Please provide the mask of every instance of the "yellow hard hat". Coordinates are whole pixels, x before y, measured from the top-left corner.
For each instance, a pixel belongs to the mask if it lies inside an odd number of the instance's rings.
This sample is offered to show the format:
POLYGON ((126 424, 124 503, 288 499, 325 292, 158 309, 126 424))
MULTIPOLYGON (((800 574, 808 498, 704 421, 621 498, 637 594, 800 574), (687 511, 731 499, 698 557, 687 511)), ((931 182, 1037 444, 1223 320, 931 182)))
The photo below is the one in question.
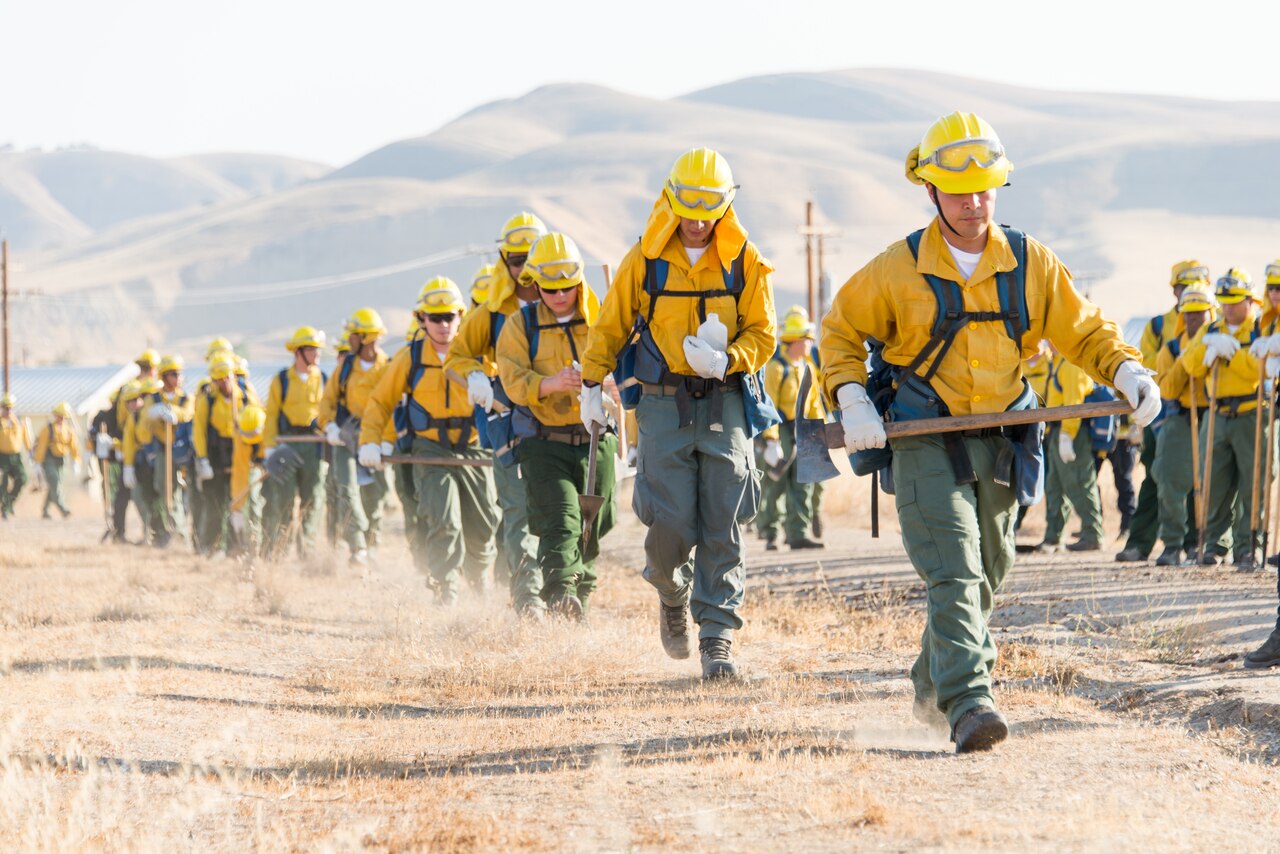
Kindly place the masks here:
POLYGON ((386 333, 386 328, 380 315, 377 311, 371 308, 366 307, 359 309, 352 314, 348 321, 348 334, 355 333, 359 334, 366 339, 379 337, 386 333))
POLYGON ((405 342, 412 342, 421 331, 421 327, 416 318, 411 321, 405 333, 405 342))
POLYGON ((238 418, 238 426, 241 440, 248 444, 257 444, 261 442, 267 418, 265 410, 261 406, 254 404, 248 404, 241 411, 238 418))
POLYGON ((1217 281, 1214 294, 1218 303, 1223 305, 1238 303, 1254 297, 1250 275, 1241 268, 1231 267, 1217 281))
POLYGON ((53 415, 68 418, 72 417, 72 410, 68 402, 64 401, 57 404, 52 410, 53 415))
POLYGON ((737 189, 730 166, 718 152, 704 147, 685 152, 673 164, 664 188, 664 192, 674 212, 681 217, 698 220, 719 220, 733 202, 737 189))
POLYGON ((118 394, 118 398, 126 402, 135 399, 140 392, 140 383, 135 380, 131 380, 120 387, 118 394))
POLYGON ((302 347, 309 347, 324 348, 326 340, 324 332, 310 326, 301 326, 295 330, 292 336, 286 344, 286 349, 293 352, 302 347))
POLYGON ((933 184, 941 192, 953 195, 984 192, 1005 185, 1013 168, 993 127, 974 113, 953 112, 936 120, 925 133, 919 145, 908 153, 906 164, 906 176, 913 184, 933 184))
POLYGON ((510 254, 518 254, 527 253, 538 238, 547 232, 545 224, 535 215, 529 212, 522 212, 509 219, 503 226, 501 235, 498 241, 500 248, 500 253, 504 258, 510 254))
POLYGON ((1210 310, 1214 309, 1214 301, 1207 289, 1189 287, 1182 293, 1178 303, 1178 311, 1182 313, 1210 310))
POLYGON ((167 355, 161 359, 158 371, 161 375, 172 372, 181 372, 184 368, 184 362, 181 356, 175 355, 167 355))
POLYGON ((788 343, 804 339, 812 339, 814 335, 814 327, 805 315, 794 313, 788 313, 784 320, 780 335, 782 342, 788 343))
POLYGON ((155 349, 146 348, 135 361, 138 365, 142 366, 153 367, 158 365, 160 361, 160 355, 155 349))
POLYGON ((247 359, 240 356, 235 357, 235 373, 239 376, 247 377, 249 374, 249 363, 247 359))
POLYGON ((584 273, 581 253, 573 240, 562 232, 551 232, 539 238, 530 251, 521 278, 524 283, 537 285, 548 290, 560 290, 581 286, 584 282, 584 273))
POLYGON ((211 360, 218 352, 231 351, 233 347, 230 341, 224 337, 217 337, 209 345, 206 352, 206 359, 211 360))
POLYGON ((220 380, 231 376, 236 370, 236 358, 229 350, 215 355, 209 365, 209 375, 212 380, 220 380))
POLYGON ((349 353, 351 349, 347 334, 337 337, 334 350, 338 354, 342 354, 349 353))
POLYGON ((158 379, 154 377, 139 381, 139 396, 158 393, 163 390, 163 383, 158 379))
POLYGON ((1211 281, 1208 267, 1196 259, 1187 259, 1178 262, 1171 267, 1170 286, 1194 286, 1203 285, 1207 290, 1211 281))
POLYGON ((8 408, 12 408, 16 407, 16 397, 11 393, 7 392, 0 396, 0 407, 8 408))
POLYGON ((430 280, 423 286, 415 313, 428 315, 433 314, 464 313, 466 306, 459 286, 449 278, 442 276, 436 276, 430 280))
POLYGON ((1280 284, 1280 258, 1266 266, 1266 275, 1265 284, 1269 286, 1280 284))
POLYGON ((487 301, 490 290, 497 268, 496 264, 486 264, 478 270, 474 276, 470 292, 470 298, 473 304, 477 306, 487 301))
POLYGON ((807 309, 803 306, 799 304, 794 304, 789 308, 784 316, 784 321, 794 316, 800 316, 806 323, 810 319, 807 309))

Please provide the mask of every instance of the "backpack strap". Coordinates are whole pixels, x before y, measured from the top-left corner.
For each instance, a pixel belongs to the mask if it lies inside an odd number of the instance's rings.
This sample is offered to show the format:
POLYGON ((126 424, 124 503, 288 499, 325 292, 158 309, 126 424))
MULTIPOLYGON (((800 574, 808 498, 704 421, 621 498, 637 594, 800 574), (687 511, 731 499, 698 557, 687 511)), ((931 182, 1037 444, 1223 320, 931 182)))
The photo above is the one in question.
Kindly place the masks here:
POLYGON ((285 434, 289 432, 291 426, 285 415, 284 409, 287 398, 289 385, 288 368, 282 370, 277 374, 280 384, 280 409, 278 413, 278 429, 280 433, 285 434))
POLYGON ((1165 317, 1162 315, 1157 315, 1152 318, 1149 325, 1158 341, 1163 341, 1163 330, 1165 317))
POLYGON ((706 300, 723 296, 732 296, 736 302, 740 297, 745 285, 745 262, 746 242, 728 269, 722 268, 722 274, 725 286, 723 290, 669 290, 665 287, 669 271, 669 262, 661 258, 645 260, 646 268, 644 289, 650 296, 650 302, 645 322, 651 324, 658 296, 678 296, 699 299, 699 317, 701 321, 706 321, 706 300))

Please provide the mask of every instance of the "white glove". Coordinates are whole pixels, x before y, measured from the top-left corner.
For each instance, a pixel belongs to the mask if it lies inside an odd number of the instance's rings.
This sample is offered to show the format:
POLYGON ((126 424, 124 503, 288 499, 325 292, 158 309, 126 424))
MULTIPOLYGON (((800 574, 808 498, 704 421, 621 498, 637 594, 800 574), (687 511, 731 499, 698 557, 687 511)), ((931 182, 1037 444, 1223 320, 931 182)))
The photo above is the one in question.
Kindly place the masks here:
POLYGON ((1275 355, 1280 354, 1280 335, 1273 335, 1271 336, 1262 336, 1253 341, 1249 348, 1250 355, 1255 359, 1262 359, 1269 355, 1275 355), (1273 339, 1277 339, 1275 344, 1276 350, 1272 351, 1273 339))
POLYGON ((83 474, 83 469, 82 462, 78 459, 73 460, 73 473, 74 477, 78 478, 83 474))
POLYGON ((165 402, 155 402, 147 410, 146 415, 148 420, 162 420, 164 411, 169 407, 165 402))
POLYGON ((480 370, 476 370, 467 375, 468 402, 472 406, 479 406, 486 412, 492 411, 494 397, 493 385, 489 378, 480 370))
POLYGON ((726 353, 713 347, 702 339, 692 336, 685 336, 683 343, 683 347, 686 360, 694 372, 704 378, 712 378, 723 380, 728 364, 728 357, 726 353))
MULTIPOLYGON (((1122 363, 1116 372, 1113 382, 1115 389, 1125 396, 1134 411, 1129 419, 1145 429, 1160 413, 1161 404, 1159 388, 1152 378, 1153 372, 1143 367, 1140 363, 1131 360, 1122 363)), ((1238 343, 1231 339, 1235 343, 1238 350, 1238 343)))
POLYGON ((124 466, 122 472, 122 483, 125 488, 131 490, 137 487, 136 472, 134 466, 124 466))
POLYGON ((243 534, 246 525, 244 513, 240 511, 234 511, 229 514, 229 524, 231 529, 238 535, 243 534))
POLYGON ((584 426, 590 431, 594 425, 598 425, 602 429, 607 426, 608 420, 603 407, 603 386, 598 384, 590 387, 584 385, 581 389, 580 400, 580 418, 584 426))
POLYGON ((840 387, 837 396, 840 409, 846 450, 850 453, 875 448, 883 448, 887 441, 882 419, 868 397, 864 386, 856 383, 849 383, 840 387))
POLYGON ((781 462, 783 457, 781 445, 779 440, 767 440, 762 456, 764 461, 769 468, 774 468, 781 462))
POLYGON ((394 444, 388 441, 383 441, 380 445, 380 450, 383 457, 391 457, 394 453, 394 444))
POLYGON ((1058 454, 1063 463, 1071 463, 1075 461, 1077 457, 1074 448, 1074 437, 1067 434, 1065 430, 1058 430, 1058 454))
POLYGON ((1268 356, 1266 360, 1266 366, 1265 371, 1267 377, 1274 380, 1280 373, 1280 356, 1268 356))
POLYGON ((327 443, 332 446, 338 447, 343 444, 340 433, 340 429, 336 423, 331 421, 326 426, 324 432, 324 436, 327 443))
POLYGON ((109 459, 113 449, 113 441, 110 435, 103 432, 95 434, 95 456, 99 459, 109 459))
POLYGON ((358 451, 357 460, 360 465, 370 470, 377 471, 383 468, 381 448, 380 443, 368 443, 360 446, 358 451))
POLYGON ((1205 365, 1211 367, 1215 361, 1220 359, 1229 361, 1240 348, 1240 342, 1233 336, 1221 333, 1209 333, 1203 336, 1203 341, 1205 345, 1205 365))
POLYGON ((197 460, 196 471, 196 476, 199 481, 208 481, 213 479, 214 473, 210 461, 206 458, 201 458, 197 460))

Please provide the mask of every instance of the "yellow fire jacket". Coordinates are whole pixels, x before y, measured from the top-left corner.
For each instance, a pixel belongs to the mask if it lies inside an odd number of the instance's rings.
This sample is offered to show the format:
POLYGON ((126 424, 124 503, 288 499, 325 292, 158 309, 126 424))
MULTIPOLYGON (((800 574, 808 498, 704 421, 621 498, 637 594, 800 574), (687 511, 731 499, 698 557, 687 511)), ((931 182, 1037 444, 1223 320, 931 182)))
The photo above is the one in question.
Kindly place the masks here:
POLYGON ((243 512, 250 495, 250 480, 253 467, 262 463, 264 458, 263 443, 250 444, 241 440, 238 433, 233 443, 230 492, 231 496, 230 512, 243 512))
POLYGON ((24 453, 30 450, 30 439, 23 423, 16 415, 11 415, 0 420, 0 453, 7 454, 15 454, 24 453))
POLYGON ((81 459, 80 448, 75 439, 74 429, 69 419, 64 419, 59 425, 56 420, 49 422, 39 433, 34 454, 37 463, 44 463, 49 456, 65 459, 69 457, 77 461, 81 459))
MULTIPOLYGON (((721 291, 725 289, 723 270, 728 269, 744 247, 744 288, 736 303, 731 295, 705 299, 707 317, 715 313, 728 330, 728 366, 725 374, 754 372, 763 367, 776 348, 776 321, 771 276, 773 268, 750 242, 731 205, 716 226, 710 244, 696 264, 692 264, 676 232, 678 219, 663 194, 654 207, 640 241, 624 257, 602 307, 598 322, 592 327, 583 359, 583 380, 599 383, 614 369, 618 354, 631 335, 636 316, 648 316, 651 298, 644 288, 646 259, 662 259, 668 262, 667 291, 721 291)), ((695 334, 702 321, 699 314, 700 298, 665 296, 657 300, 650 329, 670 371, 687 376, 695 375, 684 357, 683 338, 695 334)))
POLYGON ((465 378, 474 371, 481 370, 489 377, 497 376, 498 371, 495 354, 497 341, 492 339, 493 315, 497 314, 509 317, 520 310, 520 302, 516 289, 516 285, 504 263, 495 264, 495 271, 487 301, 482 305, 469 310, 462 320, 457 335, 450 345, 445 367, 465 378))
MULTIPOLYGON (((394 433, 392 414, 396 405, 406 393, 410 393, 409 382, 412 365, 412 347, 405 347, 392 357, 375 388, 368 398, 361 423, 360 444, 380 443, 389 429, 394 433)), ((472 417, 474 413, 465 388, 458 387, 447 380, 444 362, 428 340, 421 347, 421 363, 424 370, 410 396, 434 418, 472 417)), ((423 429, 415 434, 443 444, 457 443, 462 430, 423 429)), ((468 444, 478 444, 478 436, 473 425, 468 428, 469 436, 468 444)))
POLYGON ((169 432, 165 430, 165 423, 159 419, 151 417, 151 407, 157 403, 167 403, 176 415, 179 424, 191 422, 194 416, 195 399, 178 388, 172 393, 162 391, 155 394, 146 396, 144 406, 138 414, 139 427, 138 438, 143 445, 157 438, 163 447, 169 443, 169 432))
POLYGON ((502 330, 497 347, 497 360, 504 389, 516 405, 527 407, 539 422, 548 426, 568 426, 581 423, 577 395, 572 392, 555 392, 546 397, 540 396, 540 386, 543 379, 554 376, 574 362, 585 349, 588 341, 590 317, 584 316, 582 297, 568 328, 559 326, 557 319, 543 303, 537 305, 537 321, 540 328, 537 339, 537 349, 532 362, 529 355, 529 339, 522 314, 509 319, 502 330))
MULTIPOLYGON (((1083 371, 1060 356, 1053 356, 1048 370, 1046 402, 1047 406, 1065 406, 1083 403, 1086 397, 1095 387, 1094 381, 1083 371)), ((1061 422, 1061 429, 1072 437, 1076 436, 1081 425, 1081 419, 1069 419, 1061 422)))
MULTIPOLYGON (((1005 411, 1022 391, 1022 360, 1036 353, 1041 339, 1049 338, 1069 361, 1081 367, 1096 381, 1108 384, 1123 361, 1141 361, 1141 352, 1125 344, 1118 327, 1073 288, 1069 271, 1046 246, 1028 237, 1026 282, 1029 328, 1017 347, 999 322, 969 323, 957 335, 930 384, 954 416, 1005 411)), ((884 357, 892 365, 907 366, 929 340, 938 302, 922 274, 959 281, 961 277, 934 218, 922 236, 918 261, 914 260, 905 240, 897 241, 858 272, 838 292, 832 310, 824 320, 821 353, 828 402, 834 401, 837 389, 848 382, 867 383, 865 339, 873 337, 885 342, 884 357)), ((1014 269, 1018 265, 1002 230, 994 227, 974 274, 961 288, 967 311, 1000 311, 995 273, 1014 269)))
MULTIPOLYGON (((804 371, 807 366, 812 378, 804 413, 805 418, 823 420, 825 415, 821 394, 821 374, 811 352, 807 352, 799 361, 791 362, 780 350, 765 365, 765 390, 786 422, 793 422, 796 416, 797 401, 804 371)), ((765 429, 762 435, 765 440, 777 440, 779 436, 778 424, 765 429)))
POLYGON ((336 419, 339 404, 343 405, 357 419, 361 418, 370 395, 376 387, 389 362, 389 356, 378 347, 372 365, 366 369, 358 356, 352 355, 347 358, 353 359, 351 370, 344 387, 341 381, 341 364, 333 371, 325 387, 319 411, 318 423, 323 428, 336 419))
POLYGON ((274 375, 271 382, 266 410, 266 423, 263 433, 263 445, 269 449, 276 444, 276 437, 280 430, 280 416, 282 412, 287 423, 296 428, 306 428, 314 424, 318 417, 325 388, 324 378, 319 368, 314 366, 303 381, 292 365, 287 370, 289 380, 286 400, 281 398, 281 379, 279 373, 274 375))
MULTIPOLYGON (((212 385, 210 390, 196 396, 195 414, 193 422, 193 445, 197 458, 208 458, 208 431, 211 427, 218 435, 227 438, 234 438, 236 434, 231 402, 234 398, 234 410, 237 415, 246 403, 259 404, 259 401, 251 386, 246 395, 234 381, 232 385, 232 398, 225 397, 212 385)), ((268 418, 268 427, 272 421, 268 418)))
MULTIPOLYGON (((1206 407, 1208 400, 1206 385, 1203 377, 1193 378, 1189 375, 1185 366, 1179 358, 1175 356, 1171 341, 1165 343, 1158 354, 1156 366, 1158 383, 1162 398, 1176 401, 1186 408, 1192 407, 1193 399, 1196 407, 1206 407)), ((1184 351, 1192 344, 1184 329, 1176 339, 1180 352, 1184 351)))
POLYGON ((1261 329, 1260 313, 1256 305, 1251 305, 1247 319, 1232 333, 1222 318, 1205 324, 1179 358, 1179 362, 1192 378, 1208 378, 1207 385, 1209 391, 1218 397, 1218 412, 1248 412, 1256 409, 1256 395, 1260 379, 1259 374, 1261 363, 1249 353, 1250 345, 1261 329), (1211 333, 1226 333, 1240 342, 1240 347, 1229 362, 1219 361, 1216 389, 1210 368, 1204 364, 1205 351, 1204 336, 1211 333))
POLYGON ((1175 307, 1162 315, 1161 330, 1157 335, 1155 317, 1144 326, 1139 345, 1143 358, 1143 366, 1156 371, 1156 364, 1159 353, 1168 342, 1173 340, 1185 330, 1185 323, 1180 312, 1175 307))
POLYGON ((132 411, 126 411, 126 420, 122 423, 123 439, 122 444, 123 464, 127 466, 135 466, 138 449, 152 440, 152 434, 146 430, 144 414, 141 410, 136 412, 132 411))

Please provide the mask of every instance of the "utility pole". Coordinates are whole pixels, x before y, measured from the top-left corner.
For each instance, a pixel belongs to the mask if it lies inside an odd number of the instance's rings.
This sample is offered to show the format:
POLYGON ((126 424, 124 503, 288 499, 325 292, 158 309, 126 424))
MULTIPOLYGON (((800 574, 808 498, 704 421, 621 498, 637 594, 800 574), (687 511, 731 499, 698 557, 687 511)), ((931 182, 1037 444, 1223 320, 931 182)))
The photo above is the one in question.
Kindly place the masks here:
POLYGON ((810 318, 814 318, 815 306, 815 296, 814 263, 812 241, 813 211, 813 201, 806 201, 805 226, 803 232, 805 236, 805 245, 807 280, 807 307, 810 318))
POLYGON ((3 385, 5 394, 10 392, 9 324, 8 299, 9 295, 8 282, 8 241, 3 239, 0 243, 0 313, 2 313, 3 345, 3 385))

